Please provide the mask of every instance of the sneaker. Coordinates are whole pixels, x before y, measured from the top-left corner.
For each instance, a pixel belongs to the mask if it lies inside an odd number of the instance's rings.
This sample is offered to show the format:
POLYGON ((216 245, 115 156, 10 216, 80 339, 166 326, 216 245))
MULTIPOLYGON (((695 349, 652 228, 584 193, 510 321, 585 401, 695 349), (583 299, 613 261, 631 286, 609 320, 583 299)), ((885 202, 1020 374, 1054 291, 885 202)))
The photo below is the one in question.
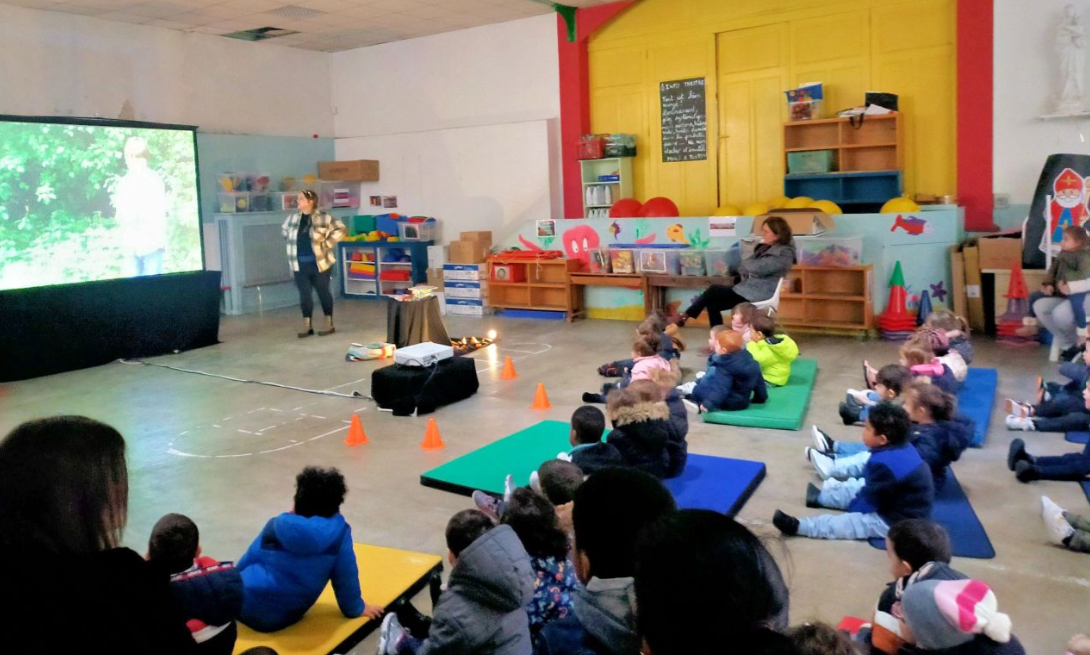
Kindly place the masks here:
POLYGON ((854 425, 860 422, 861 412, 861 408, 855 405, 851 405, 846 402, 841 402, 838 407, 838 411, 844 425, 854 425))
POLYGON ((687 410, 696 414, 700 414, 700 408, 698 404, 686 398, 682 401, 687 410))
POLYGON ((1028 417, 1023 417, 1012 415, 1008 415, 1005 420, 1006 427, 1010 430, 1035 431, 1036 430, 1035 425, 1032 419, 1028 417))
POLYGON ((588 392, 584 392, 582 395, 582 403, 599 403, 603 402, 602 399, 601 394, 599 394, 588 392))
POLYGON ((829 437, 827 433, 819 429, 816 425, 812 425, 811 436, 814 449, 823 454, 833 454, 835 451, 835 440, 829 437))
POLYGON ((706 374, 706 371, 699 371, 695 373, 695 378, 698 380, 702 379, 706 374))
POLYGON ((511 474, 509 474, 505 477, 504 486, 504 494, 503 499, 505 503, 510 503, 514 492, 517 487, 511 474))
POLYGON ((598 374, 604 377, 621 377, 621 371, 615 367, 611 364, 604 364, 598 368, 598 374))
POLYGON ((529 486, 533 491, 539 495, 544 495, 541 490, 539 477, 537 470, 531 472, 529 480, 529 486))
POLYGON ((864 390, 848 389, 846 393, 847 394, 847 398, 859 405, 867 405, 871 402, 868 396, 869 390, 864 390))
POLYGON ((1024 440, 1017 438, 1010 443, 1007 460, 1009 470, 1014 471, 1017 463, 1020 461, 1029 461, 1032 463, 1030 456, 1026 453, 1024 440))
POLYGON ((829 479, 832 475, 834 463, 834 459, 825 454, 819 452, 812 448, 806 447, 805 453, 808 460, 813 466, 822 479, 829 479))
POLYGON ((500 519, 502 502, 499 498, 481 490, 476 490, 472 493, 471 497, 476 507, 485 514, 498 521, 500 519))
POLYGON ((388 612, 383 620, 381 624, 379 641, 377 651, 377 655, 396 655, 398 645, 405 635, 405 631, 397 617, 396 612, 388 612))
POLYGON ((1028 461, 1023 460, 1017 462, 1014 469, 1016 477, 1019 481, 1025 483, 1039 479, 1039 475, 1035 467, 1028 461))
POLYGON ((1025 418, 1031 416, 1032 407, 1030 404, 1013 400, 1009 398, 1005 400, 1005 411, 1010 415, 1025 418))
POLYGON ((772 520, 774 526, 783 534, 787 536, 792 536, 797 535, 800 521, 798 519, 779 510, 776 510, 772 520))
POLYGON ((683 395, 691 395, 697 383, 695 381, 691 381, 677 386, 676 388, 679 393, 683 395))
POLYGON ((819 497, 821 491, 817 486, 809 482, 806 489, 806 496, 805 503, 808 508, 820 508, 823 506, 820 504, 819 497))
POLYGON ((1062 361, 1069 362, 1073 361, 1083 353, 1085 349, 1085 344, 1076 344, 1060 352, 1060 358, 1062 361))
POLYGON ((1046 496, 1041 496, 1042 517, 1050 542, 1060 546, 1066 546, 1067 542, 1076 530, 1068 522, 1064 516, 1064 510, 1046 496))

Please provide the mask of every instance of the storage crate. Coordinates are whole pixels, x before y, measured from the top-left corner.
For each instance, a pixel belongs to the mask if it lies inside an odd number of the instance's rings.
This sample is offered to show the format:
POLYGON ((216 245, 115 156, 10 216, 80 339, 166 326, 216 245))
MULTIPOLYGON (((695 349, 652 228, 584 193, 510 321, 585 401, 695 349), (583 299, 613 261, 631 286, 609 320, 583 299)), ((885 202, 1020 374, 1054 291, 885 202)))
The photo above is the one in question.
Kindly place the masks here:
POLYGON ((448 264, 443 265, 444 280, 468 280, 473 281, 487 278, 487 264, 448 264))
POLYGON ((218 191, 225 193, 230 193, 244 191, 247 180, 245 174, 226 172, 217 175, 218 191))
POLYGON ((705 255, 704 251, 690 250, 680 252, 680 271, 682 275, 693 276, 703 276, 705 273, 705 255))
POLYGON ((250 211, 257 212, 266 212, 279 210, 279 206, 274 206, 274 200, 272 194, 266 193, 252 193, 250 201, 250 211))
POLYGON ((603 158, 604 152, 604 141, 601 135, 582 135, 578 144, 577 155, 578 159, 583 160, 599 159, 603 158))
POLYGON ((729 251, 725 250, 710 250, 704 250, 706 274, 710 276, 725 276, 729 274, 729 251))
POLYGON ((610 248, 610 255, 612 272, 620 274, 630 274, 636 272, 635 251, 631 249, 619 248, 610 248))
POLYGON ((327 208, 358 208, 360 204, 360 184, 351 182, 321 181, 318 188, 319 198, 319 206, 327 208))
POLYGON ((638 260, 638 272, 646 274, 680 275, 680 252, 675 250, 659 249, 640 249, 638 260))
POLYGON ((247 185, 247 190, 256 193, 266 193, 270 191, 271 176, 267 173, 246 173, 247 185))
POLYGON ((219 213, 242 213, 250 211, 250 194, 247 192, 220 192, 218 196, 219 213))
POLYGON ((809 237, 797 236, 795 240, 798 264, 808 266, 821 266, 840 267, 857 266, 861 262, 863 246, 863 236, 827 237, 809 237))
POLYGON ((434 220, 421 222, 414 222, 402 221, 398 223, 399 238, 403 241, 434 241, 437 224, 434 220))
POLYGON ((812 150, 814 151, 787 152, 787 162, 788 174, 805 174, 828 173, 836 170, 836 150, 812 150))

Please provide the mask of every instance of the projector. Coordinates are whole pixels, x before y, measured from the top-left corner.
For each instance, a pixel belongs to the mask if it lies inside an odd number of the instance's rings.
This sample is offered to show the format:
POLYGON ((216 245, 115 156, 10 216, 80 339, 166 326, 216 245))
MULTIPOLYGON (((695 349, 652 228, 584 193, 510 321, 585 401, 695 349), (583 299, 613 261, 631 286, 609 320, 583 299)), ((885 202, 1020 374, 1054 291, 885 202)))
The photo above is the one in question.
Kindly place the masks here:
POLYGON ((394 354, 395 363, 407 366, 427 367, 454 356, 453 348, 449 345, 442 345, 430 342, 425 342, 408 347, 397 349, 394 354))

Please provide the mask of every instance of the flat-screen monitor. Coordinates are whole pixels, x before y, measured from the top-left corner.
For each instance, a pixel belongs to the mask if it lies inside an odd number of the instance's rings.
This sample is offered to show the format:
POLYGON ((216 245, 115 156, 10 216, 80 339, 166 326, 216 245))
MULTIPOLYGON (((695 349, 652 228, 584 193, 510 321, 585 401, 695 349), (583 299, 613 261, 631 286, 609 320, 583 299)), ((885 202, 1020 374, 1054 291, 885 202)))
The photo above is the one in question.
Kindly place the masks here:
POLYGON ((0 290, 5 290, 202 270, 203 262, 198 190, 195 127, 111 121, 0 116, 0 290))

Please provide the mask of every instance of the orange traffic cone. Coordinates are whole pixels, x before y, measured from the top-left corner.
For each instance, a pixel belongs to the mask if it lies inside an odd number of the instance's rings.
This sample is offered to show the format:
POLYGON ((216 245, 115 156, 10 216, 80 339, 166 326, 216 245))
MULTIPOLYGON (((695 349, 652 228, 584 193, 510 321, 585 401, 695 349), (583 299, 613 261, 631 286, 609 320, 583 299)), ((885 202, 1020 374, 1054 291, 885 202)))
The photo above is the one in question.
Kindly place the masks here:
POLYGON ((544 410, 551 408, 551 404, 549 400, 543 383, 539 383, 536 389, 534 401, 530 407, 531 409, 544 410))
POLYGON ((366 435, 360 419, 358 415, 353 414, 347 437, 344 443, 349 446, 355 446, 370 443, 366 435))
POLYGON ((421 444, 422 450, 436 450, 445 448, 445 444, 442 440, 436 422, 434 418, 429 418, 426 429, 424 440, 421 444))
POLYGON ((512 380, 517 378, 518 376, 513 365, 513 362, 510 356, 506 356, 501 375, 501 380, 512 380))

